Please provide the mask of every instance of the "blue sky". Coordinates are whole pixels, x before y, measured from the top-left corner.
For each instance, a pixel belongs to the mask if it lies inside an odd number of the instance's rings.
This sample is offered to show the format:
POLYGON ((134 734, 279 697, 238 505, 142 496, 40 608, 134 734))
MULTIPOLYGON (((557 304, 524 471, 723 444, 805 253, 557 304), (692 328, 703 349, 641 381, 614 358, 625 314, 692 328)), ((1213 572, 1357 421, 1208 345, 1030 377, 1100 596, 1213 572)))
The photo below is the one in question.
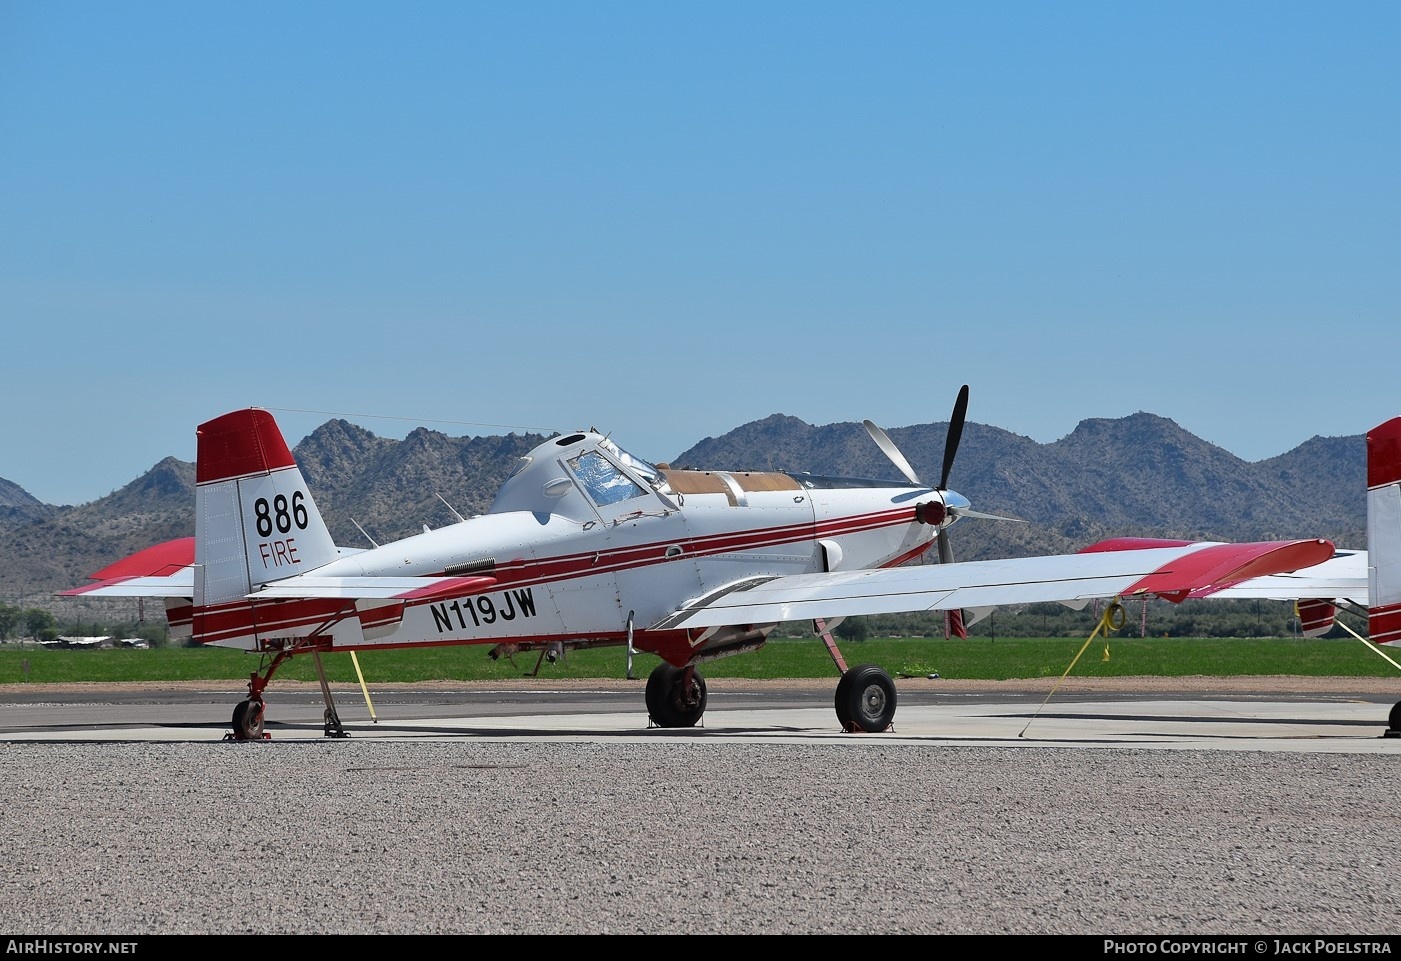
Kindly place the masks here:
POLYGON ((189 2, 2 0, 0 17, 0 474, 47 503, 84 503, 120 487, 169 455, 193 460, 196 424, 240 406, 273 408, 291 444, 334 415, 395 438, 420 424, 455 436, 597 426, 654 461, 776 412, 821 425, 870 418, 888 428, 946 420, 960 383, 971 384, 969 418, 1050 443, 1086 419, 1152 411, 1251 461, 1277 455, 1314 436, 1356 435, 1401 412, 1396 366, 1401 298, 1401 4, 1390 2, 757 3, 189 2))

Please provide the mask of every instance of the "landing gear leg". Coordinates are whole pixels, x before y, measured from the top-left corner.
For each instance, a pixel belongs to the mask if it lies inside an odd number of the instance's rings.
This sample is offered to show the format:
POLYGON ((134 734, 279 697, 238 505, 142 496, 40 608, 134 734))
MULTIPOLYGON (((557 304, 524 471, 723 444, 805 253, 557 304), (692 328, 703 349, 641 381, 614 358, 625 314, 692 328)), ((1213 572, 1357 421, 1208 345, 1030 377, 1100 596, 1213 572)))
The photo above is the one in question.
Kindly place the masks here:
POLYGON ((351 735, 345 731, 338 716, 319 651, 312 650, 312 655, 326 707, 324 713, 324 736, 335 738, 347 738, 351 735))
POLYGON ((889 674, 877 665, 867 664, 848 668, 837 646, 828 623, 822 619, 815 619, 813 623, 815 631, 821 635, 841 675, 835 694, 834 705, 839 724, 845 732, 881 733, 892 727, 896 704, 896 691, 894 683, 889 674))

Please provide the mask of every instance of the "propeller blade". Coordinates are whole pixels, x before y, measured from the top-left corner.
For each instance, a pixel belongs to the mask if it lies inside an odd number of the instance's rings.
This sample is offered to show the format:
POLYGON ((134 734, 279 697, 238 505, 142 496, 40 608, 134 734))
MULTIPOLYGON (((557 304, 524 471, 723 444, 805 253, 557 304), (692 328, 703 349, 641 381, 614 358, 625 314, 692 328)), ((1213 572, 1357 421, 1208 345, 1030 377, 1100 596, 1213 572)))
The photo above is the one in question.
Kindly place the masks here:
POLYGON ((982 519, 1026 523, 1025 519, 995 514, 969 509, 959 509, 951 511, 960 517, 969 517, 982 519))
POLYGON ((887 457, 914 486, 925 486, 920 480, 912 467, 883 429, 867 418, 863 423, 869 435, 887 457))
POLYGON ((947 489, 953 463, 963 430, 969 395, 969 387, 965 383, 960 390, 949 426, 945 447, 942 471, 938 489, 943 490, 947 489))
MULTIPOLYGON (((960 389, 949 425, 945 446, 941 477, 938 489, 942 492, 948 490, 949 479, 963 430, 969 395, 969 388, 966 383, 960 389)), ((941 565, 953 563, 953 555, 947 529, 938 535, 938 551, 941 565)), ((953 620, 956 612, 950 612, 950 619, 953 620)), ((961 616, 958 620, 958 626, 961 630, 961 616)), ((960 629, 957 636, 964 636, 960 629)))

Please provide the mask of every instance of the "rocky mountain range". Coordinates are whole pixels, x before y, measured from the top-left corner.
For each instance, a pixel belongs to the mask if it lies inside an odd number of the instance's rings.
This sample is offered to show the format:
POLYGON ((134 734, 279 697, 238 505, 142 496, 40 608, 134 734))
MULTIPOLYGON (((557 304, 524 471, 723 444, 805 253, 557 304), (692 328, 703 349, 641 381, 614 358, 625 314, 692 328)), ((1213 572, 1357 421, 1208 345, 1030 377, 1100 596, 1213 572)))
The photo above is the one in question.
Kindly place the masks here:
MULTIPOLYGON (((1120 419, 1085 419, 1066 437, 1046 445, 996 427, 969 422, 964 429, 949 483, 979 510, 1024 519, 1027 523, 966 519, 952 529, 950 543, 958 560, 1069 552, 1102 537, 1129 535, 1231 540, 1324 536, 1345 547, 1365 547, 1366 436, 1312 437, 1284 455, 1250 463, 1154 414, 1138 413, 1120 419)), ((342 419, 331 419, 301 441, 293 452, 338 543, 354 546, 382 543, 484 511, 517 459, 545 438, 537 433, 455 437, 420 427, 402 440, 383 438, 342 419)), ((44 607, 61 616, 80 616, 87 603, 57 599, 55 592, 83 583, 89 573, 153 543, 194 533, 194 464, 170 457, 108 496, 70 508, 43 504, 14 484, 0 478, 0 604, 44 607)), ((669 461, 672 466, 730 470, 801 469, 815 474, 886 478, 900 476, 858 422, 814 426, 789 415, 775 414, 701 441, 669 461)), ((921 478, 935 484, 941 472, 948 423, 931 423, 887 430, 921 478)))

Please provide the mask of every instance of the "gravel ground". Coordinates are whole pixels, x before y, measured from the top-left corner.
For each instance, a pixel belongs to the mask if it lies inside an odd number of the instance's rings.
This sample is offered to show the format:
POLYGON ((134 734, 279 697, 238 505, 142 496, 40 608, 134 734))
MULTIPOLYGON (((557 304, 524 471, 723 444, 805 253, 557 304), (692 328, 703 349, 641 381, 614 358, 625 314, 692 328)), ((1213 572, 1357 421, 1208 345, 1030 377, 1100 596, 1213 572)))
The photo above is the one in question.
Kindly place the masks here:
POLYGON ((1394 857, 1401 845, 1401 821, 1389 809, 1401 786, 1395 756, 895 745, 351 741, 0 745, 6 799, 4 872, 0 872, 0 930, 18 935, 303 934, 786 934, 1399 935, 1401 895, 1394 857))

